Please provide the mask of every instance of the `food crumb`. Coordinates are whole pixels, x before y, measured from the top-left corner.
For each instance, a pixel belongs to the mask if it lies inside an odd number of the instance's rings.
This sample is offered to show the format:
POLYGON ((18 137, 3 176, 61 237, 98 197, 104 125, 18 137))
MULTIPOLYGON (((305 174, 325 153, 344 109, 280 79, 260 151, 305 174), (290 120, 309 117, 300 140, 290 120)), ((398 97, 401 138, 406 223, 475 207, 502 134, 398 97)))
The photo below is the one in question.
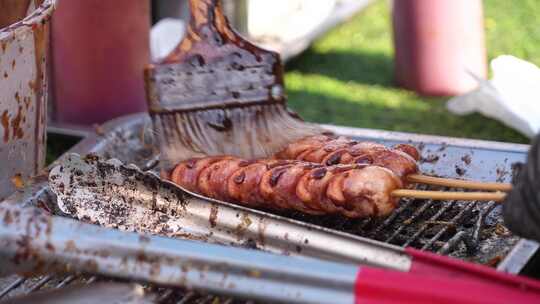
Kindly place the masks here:
POLYGON ((502 225, 503 224, 498 223, 495 228, 495 232, 497 235, 506 236, 510 235, 510 233, 509 229, 502 225))
POLYGON ((24 182, 21 174, 20 173, 16 173, 11 179, 11 181, 13 184, 17 189, 20 189, 24 187, 24 182))
POLYGON ((439 160, 439 156, 434 154, 430 154, 425 157, 421 158, 420 162, 425 163, 434 163, 438 161, 439 160))
POLYGON ((248 273, 248 275, 252 277, 257 278, 261 277, 261 272, 258 270, 250 270, 248 273))
POLYGON ((494 257, 488 261, 487 262, 485 265, 491 267, 496 267, 502 260, 502 256, 496 256, 494 257))
POLYGON ((470 164, 472 160, 470 155, 467 154, 465 155, 460 159, 467 165, 469 165, 470 164))
POLYGON ((459 176, 463 176, 466 172, 467 171, 463 168, 457 165, 455 167, 455 171, 459 176))

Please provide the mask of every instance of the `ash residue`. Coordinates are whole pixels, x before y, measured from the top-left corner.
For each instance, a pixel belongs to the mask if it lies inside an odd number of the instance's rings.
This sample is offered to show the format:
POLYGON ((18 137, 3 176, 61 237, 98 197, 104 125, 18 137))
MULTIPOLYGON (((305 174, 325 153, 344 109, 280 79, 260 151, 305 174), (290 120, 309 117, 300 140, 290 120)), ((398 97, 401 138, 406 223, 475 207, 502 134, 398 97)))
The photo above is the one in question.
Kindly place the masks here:
POLYGON ((496 168, 496 181, 499 182, 503 182, 510 172, 504 168, 496 168))
POLYGON ((422 157, 420 160, 421 163, 435 163, 441 158, 438 155, 434 154, 430 154, 425 157, 422 157))
POLYGON ((443 142, 437 151, 440 152, 445 151, 448 146, 449 145, 445 142, 443 142))
POLYGON ((459 176, 463 176, 466 172, 466 169, 463 168, 458 165, 455 165, 455 171, 459 176))
POLYGON ((461 159, 466 165, 470 165, 470 164, 472 161, 472 159, 470 155, 468 154, 464 155, 461 159))

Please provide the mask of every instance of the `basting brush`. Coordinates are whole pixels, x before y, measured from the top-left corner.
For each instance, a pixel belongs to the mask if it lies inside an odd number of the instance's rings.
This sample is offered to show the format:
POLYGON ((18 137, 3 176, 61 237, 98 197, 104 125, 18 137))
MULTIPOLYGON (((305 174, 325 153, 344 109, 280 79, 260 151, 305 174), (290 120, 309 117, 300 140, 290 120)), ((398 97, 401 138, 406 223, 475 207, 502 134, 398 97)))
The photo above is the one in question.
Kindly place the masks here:
POLYGON ((202 155, 213 155, 228 154, 250 159, 268 156, 289 142, 308 136, 325 132, 320 127, 305 122, 287 108, 283 79, 283 68, 280 57, 277 53, 262 49, 244 39, 232 29, 223 13, 220 0, 190 0, 191 20, 185 37, 171 54, 160 62, 149 66, 145 72, 145 78, 150 114, 159 141, 165 168, 187 158, 202 155))

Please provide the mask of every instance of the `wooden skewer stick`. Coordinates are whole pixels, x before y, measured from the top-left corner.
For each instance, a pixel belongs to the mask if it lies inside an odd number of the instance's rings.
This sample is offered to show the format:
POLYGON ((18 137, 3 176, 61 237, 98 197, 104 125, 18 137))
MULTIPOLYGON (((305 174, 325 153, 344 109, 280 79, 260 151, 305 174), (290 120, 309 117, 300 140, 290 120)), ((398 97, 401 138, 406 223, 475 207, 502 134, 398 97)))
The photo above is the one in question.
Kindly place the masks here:
POLYGON ((411 174, 407 176, 408 182, 444 186, 458 188, 471 189, 491 191, 498 191, 509 192, 512 188, 512 184, 508 183, 486 182, 482 182, 463 180, 447 178, 442 178, 429 176, 418 174, 411 174))
POLYGON ((506 196, 506 192, 456 192, 434 191, 415 190, 405 189, 400 189, 392 191, 392 196, 399 197, 406 197, 423 199, 444 200, 455 200, 478 201, 489 201, 502 202, 506 196))

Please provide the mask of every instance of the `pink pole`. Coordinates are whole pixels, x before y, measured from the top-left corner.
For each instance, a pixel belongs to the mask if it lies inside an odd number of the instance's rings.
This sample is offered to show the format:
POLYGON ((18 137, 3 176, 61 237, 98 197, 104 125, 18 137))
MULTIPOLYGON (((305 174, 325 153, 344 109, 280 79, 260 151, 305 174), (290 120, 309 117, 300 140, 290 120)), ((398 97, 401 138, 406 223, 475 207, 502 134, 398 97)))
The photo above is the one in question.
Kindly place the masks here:
POLYGON ((53 52, 53 97, 55 101, 56 119, 59 121, 80 124, 100 123, 118 116, 135 112, 144 111, 146 107, 143 77, 143 68, 149 61, 150 0, 59 0, 56 12, 53 18, 52 48, 53 52))
POLYGON ((483 9, 481 0, 393 0, 393 20, 395 55, 395 76, 399 85, 425 95, 444 96, 461 94, 474 89, 477 85, 476 81, 467 74, 467 70, 481 77, 486 77, 487 69, 483 20, 483 9))

